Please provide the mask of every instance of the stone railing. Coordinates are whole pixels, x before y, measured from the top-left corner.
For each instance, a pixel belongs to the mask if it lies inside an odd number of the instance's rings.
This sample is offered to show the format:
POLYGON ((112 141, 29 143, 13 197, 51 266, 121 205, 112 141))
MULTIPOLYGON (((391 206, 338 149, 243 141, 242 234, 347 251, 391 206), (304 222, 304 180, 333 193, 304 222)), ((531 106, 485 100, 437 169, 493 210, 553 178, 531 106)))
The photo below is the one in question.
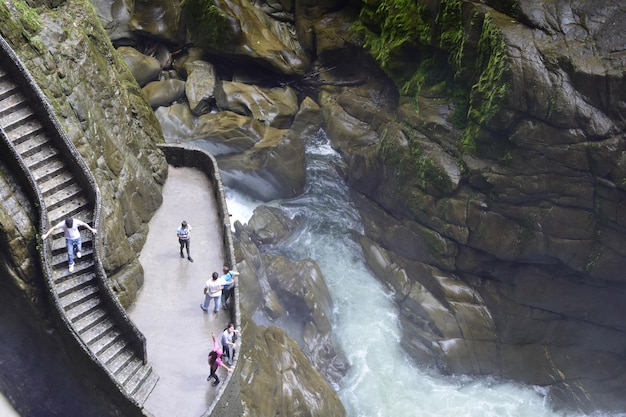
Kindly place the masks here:
MULTIPOLYGON (((97 184, 81 155, 67 136, 45 96, 27 70, 4 39, 0 36, 0 61, 3 68, 10 73, 28 99, 28 103, 36 112, 38 121, 44 126, 47 136, 67 163, 68 168, 93 206, 93 227, 102 230, 101 197, 97 184)), ((133 397, 129 395, 110 372, 98 359, 81 338, 74 330, 54 289, 50 267, 52 254, 50 247, 39 242, 40 266, 43 274, 49 300, 54 307, 52 311, 57 313, 56 320, 77 343, 72 347, 78 347, 84 356, 90 358, 89 364, 106 375, 117 388, 108 392, 114 395, 121 395, 125 400, 130 402, 130 407, 141 407, 133 397)), ((104 296, 100 299, 107 305, 107 311, 137 355, 146 364, 147 360, 146 339, 130 319, 108 283, 107 277, 98 254, 102 252, 102 242, 99 234, 94 237, 94 268, 98 287, 104 296)), ((44 227, 49 228, 46 207, 35 179, 14 148, 3 130, 0 134, 0 151, 12 156, 10 164, 38 211, 38 228, 40 237, 44 227)))
MULTIPOLYGON (((217 205, 218 215, 221 221, 224 256, 225 263, 232 267, 236 264, 229 212, 226 203, 224 188, 216 160, 212 155, 201 149, 189 146, 176 144, 163 144, 158 146, 164 151, 168 163, 174 166, 195 168, 206 174, 212 184, 217 205)), ((241 370, 237 359, 241 349, 236 349, 235 364, 233 371, 229 373, 220 388, 214 400, 202 417, 240 417, 243 411, 241 403, 239 378, 241 370)), ((231 318, 237 329, 241 329, 241 313, 239 307, 239 285, 235 285, 234 290, 235 302, 231 304, 231 318)))

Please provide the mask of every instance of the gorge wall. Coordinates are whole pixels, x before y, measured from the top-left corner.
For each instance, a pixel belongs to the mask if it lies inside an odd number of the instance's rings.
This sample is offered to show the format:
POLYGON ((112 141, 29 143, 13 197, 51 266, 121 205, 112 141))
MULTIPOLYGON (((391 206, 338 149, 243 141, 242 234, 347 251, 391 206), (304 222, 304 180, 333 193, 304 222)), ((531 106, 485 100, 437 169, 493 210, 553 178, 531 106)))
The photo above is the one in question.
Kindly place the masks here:
MULTIPOLYGON (((623 393, 626 344, 624 264, 625 219, 626 35, 626 6, 618 1, 449 0, 408 2, 290 1, 252 3, 244 0, 180 2, 153 1, 139 5, 93 1, 93 14, 79 2, 43 2, 35 7, 45 25, 18 1, 0 5, 1 31, 32 70, 107 196, 107 269, 122 300, 129 302, 142 280, 136 256, 143 243, 146 222, 158 205, 167 165, 155 144, 160 141, 209 140, 227 181, 254 184, 248 191, 264 201, 299 194, 303 186, 304 159, 301 133, 322 126, 345 159, 345 174, 366 223, 362 244, 371 269, 394 290, 403 322, 403 346, 418 361, 439 366, 444 372, 499 376, 548 387, 557 404, 585 410, 626 410, 623 393), (121 56, 113 52, 93 19, 96 14, 121 56), (80 37, 69 28, 81 26, 80 37)), ((243 244, 237 255, 252 272, 259 264, 255 249, 243 244)), ((342 367, 328 358, 319 361, 329 373, 340 372, 342 367)), ((265 309, 278 314, 280 301, 260 299, 265 309)), ((33 275, 12 264, 7 268, 21 276, 33 275)), ((326 328, 322 313, 308 312, 319 318, 318 329, 326 328)), ((21 266, 30 255, 12 255, 21 266)), ((17 229, 11 221, 3 223, 4 230, 17 229)), ((17 283, 29 293, 31 284, 17 283)))

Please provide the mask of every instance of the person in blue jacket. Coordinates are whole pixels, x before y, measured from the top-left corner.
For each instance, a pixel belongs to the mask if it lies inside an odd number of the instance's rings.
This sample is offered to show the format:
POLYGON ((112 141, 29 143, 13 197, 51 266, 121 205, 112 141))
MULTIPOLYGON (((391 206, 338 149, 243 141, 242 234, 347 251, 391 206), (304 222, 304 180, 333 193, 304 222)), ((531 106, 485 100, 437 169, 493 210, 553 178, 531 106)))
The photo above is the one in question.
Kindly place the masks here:
POLYGON ((235 278, 239 276, 239 272, 235 271, 231 271, 229 267, 225 266, 223 268, 223 276, 221 277, 226 283, 222 291, 222 307, 225 309, 229 308, 228 301, 234 292, 235 278))

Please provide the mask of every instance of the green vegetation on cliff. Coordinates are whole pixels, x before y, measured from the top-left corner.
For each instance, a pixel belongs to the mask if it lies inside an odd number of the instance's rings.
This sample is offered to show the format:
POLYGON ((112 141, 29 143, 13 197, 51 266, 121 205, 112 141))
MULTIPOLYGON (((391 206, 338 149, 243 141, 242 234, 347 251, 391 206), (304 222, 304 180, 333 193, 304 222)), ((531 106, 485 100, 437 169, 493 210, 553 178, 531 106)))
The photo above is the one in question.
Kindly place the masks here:
POLYGON ((381 154, 386 166, 392 167, 394 179, 402 194, 411 195, 415 186, 422 191, 427 191, 436 195, 442 195, 451 192, 454 187, 438 165, 433 162, 426 154, 423 148, 423 138, 414 130, 405 124, 393 122, 388 124, 381 137, 381 154))
POLYGON ((225 14, 221 12, 212 0, 183 0, 182 5, 183 11, 183 15, 187 22, 187 26, 192 39, 196 45, 210 51, 220 50, 229 44, 236 37, 225 14))
POLYGON ((470 149, 476 150, 478 133, 477 132, 482 126, 486 126, 500 109, 500 104, 508 89, 508 83, 506 75, 507 67, 507 47, 491 17, 488 13, 484 19, 480 38, 478 44, 477 59, 475 65, 476 70, 479 75, 475 84, 471 87, 468 117, 470 123, 469 127, 464 133, 463 144, 470 149))
MULTIPOLYGON (((41 28, 41 20, 38 11, 30 6, 24 1, 19 0, 14 2, 0 2, 0 25, 2 25, 1 32, 3 36, 11 38, 16 37, 20 37, 23 39, 29 39, 31 44, 41 51, 43 50, 43 46, 37 35, 41 28)), ((10 39, 15 42, 18 39, 10 39)))
MULTIPOLYGON (((401 93, 412 98, 417 112, 418 95, 427 87, 431 97, 439 97, 456 105, 449 119, 455 127, 462 130, 460 147, 463 151, 480 153, 485 151, 494 156, 491 146, 482 146, 485 142, 496 140, 487 129, 491 120, 497 116, 508 87, 507 74, 507 47, 492 16, 493 11, 486 7, 461 0, 441 0, 436 6, 431 3, 427 6, 414 1, 400 0, 364 1, 358 20, 351 28, 363 37, 365 47, 395 83, 401 93)), ((499 143, 495 156, 502 158, 506 153, 506 144, 499 143)))
POLYGON ((415 54, 419 47, 431 43, 431 30, 429 22, 429 13, 427 8, 419 5, 413 0, 387 0, 379 1, 365 0, 360 15, 360 20, 355 23, 353 30, 364 36, 364 45, 379 63, 381 67, 394 81, 404 95, 418 94, 424 75, 414 70, 411 60, 407 61, 406 57, 415 54))

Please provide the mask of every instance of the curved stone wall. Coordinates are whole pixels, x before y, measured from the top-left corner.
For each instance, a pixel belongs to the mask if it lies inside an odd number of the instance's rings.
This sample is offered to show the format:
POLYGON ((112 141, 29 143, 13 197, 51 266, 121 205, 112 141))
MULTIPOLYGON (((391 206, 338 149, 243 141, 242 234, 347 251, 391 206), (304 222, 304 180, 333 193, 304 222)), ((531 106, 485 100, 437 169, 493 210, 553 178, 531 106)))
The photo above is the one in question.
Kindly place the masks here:
MULTIPOLYGON (((223 254, 225 263, 232 266, 236 263, 230 220, 223 186, 217 162, 213 156, 206 151, 186 145, 170 144, 163 144, 158 146, 164 151, 168 163, 178 167, 188 167, 197 169, 206 174, 213 186, 218 211, 217 215, 221 219, 222 233, 223 254)), ((240 376, 241 370, 238 359, 241 349, 237 349, 235 355, 235 363, 234 370, 227 375, 213 402, 202 417, 241 417, 243 410, 240 394, 240 376)), ((232 321, 238 329, 242 329, 241 322, 241 312, 239 306, 239 286, 235 284, 234 291, 235 301, 232 305, 230 312, 232 321)))

